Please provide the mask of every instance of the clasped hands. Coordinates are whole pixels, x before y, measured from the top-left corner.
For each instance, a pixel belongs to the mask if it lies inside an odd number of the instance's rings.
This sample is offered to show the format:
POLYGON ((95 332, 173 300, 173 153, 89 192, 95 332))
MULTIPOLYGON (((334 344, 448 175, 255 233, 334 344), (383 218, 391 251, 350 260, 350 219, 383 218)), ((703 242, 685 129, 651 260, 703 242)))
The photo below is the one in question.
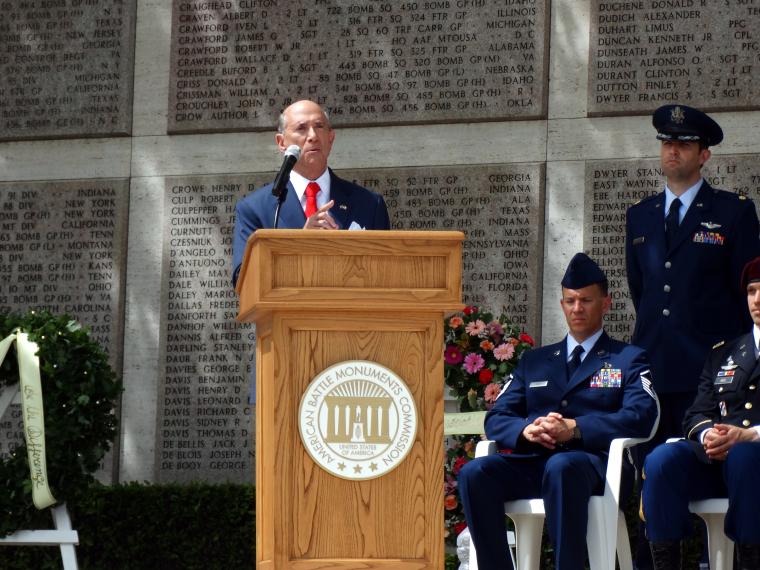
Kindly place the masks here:
POLYGON ((330 214, 329 211, 335 203, 334 200, 331 200, 320 208, 313 214, 307 218, 303 229, 314 229, 335 230, 340 229, 338 225, 330 214))
POLYGON ((748 442, 760 440, 760 436, 755 429, 747 429, 736 426, 725 424, 715 424, 712 428, 708 429, 703 438, 703 447, 708 457, 713 460, 721 461, 725 460, 730 449, 737 443, 744 441, 748 442))
POLYGON ((560 414, 556 412, 551 412, 546 416, 538 417, 530 424, 525 427, 522 432, 523 437, 528 441, 532 443, 536 443, 548 449, 555 449, 558 444, 562 444, 572 439, 574 430, 577 422, 573 419, 566 419, 560 414))

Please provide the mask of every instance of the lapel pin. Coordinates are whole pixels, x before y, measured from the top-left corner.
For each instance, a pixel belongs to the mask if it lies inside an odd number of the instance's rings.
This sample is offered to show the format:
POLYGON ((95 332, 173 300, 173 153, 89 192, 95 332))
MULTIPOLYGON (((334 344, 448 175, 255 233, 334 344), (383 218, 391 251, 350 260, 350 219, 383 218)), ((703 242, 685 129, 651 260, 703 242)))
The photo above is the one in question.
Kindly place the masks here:
POLYGON ((340 204, 339 207, 342 210, 348 210, 347 205, 343 204, 340 204))
POLYGON ((560 350, 556 350, 554 353, 554 355, 555 357, 560 355, 561 353, 561 351, 560 350))

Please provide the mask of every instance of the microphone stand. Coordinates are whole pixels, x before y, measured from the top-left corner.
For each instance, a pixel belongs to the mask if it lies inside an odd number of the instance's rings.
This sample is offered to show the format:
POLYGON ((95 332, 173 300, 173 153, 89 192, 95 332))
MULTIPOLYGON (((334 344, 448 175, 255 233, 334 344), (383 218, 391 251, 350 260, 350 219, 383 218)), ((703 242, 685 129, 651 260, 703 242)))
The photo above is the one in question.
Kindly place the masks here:
POLYGON ((277 197, 277 205, 275 213, 273 229, 277 229, 281 207, 284 202, 287 191, 287 186, 285 186, 277 197))

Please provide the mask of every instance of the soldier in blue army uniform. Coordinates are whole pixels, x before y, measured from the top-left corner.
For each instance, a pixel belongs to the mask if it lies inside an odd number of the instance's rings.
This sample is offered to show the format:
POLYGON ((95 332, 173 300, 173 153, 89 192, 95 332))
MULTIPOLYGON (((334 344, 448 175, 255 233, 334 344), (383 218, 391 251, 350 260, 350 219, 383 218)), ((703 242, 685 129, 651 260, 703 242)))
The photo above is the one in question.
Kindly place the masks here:
POLYGON ((496 443, 500 453, 470 461, 461 471, 458 479, 464 510, 481 570, 502 570, 510 567, 503 502, 510 500, 540 497, 544 500, 549 537, 555 545, 556 570, 581 570, 585 567, 588 500, 592 494, 602 494, 608 449, 612 439, 619 437, 647 437, 653 431, 657 416, 657 403, 649 378, 649 366, 644 350, 609 338, 603 329, 603 318, 611 304, 606 277, 596 263, 582 252, 571 260, 563 279, 561 304, 570 332, 561 342, 525 352, 485 420, 486 435, 496 443))
POLYGON ((708 357, 701 374, 698 395, 686 414, 683 425, 686 440, 658 446, 647 458, 644 469, 645 477, 642 496, 642 506, 656 570, 680 570, 680 540, 690 533, 688 501, 715 497, 729 497, 729 507, 725 522, 725 534, 736 543, 740 570, 760 569, 760 488, 757 483, 760 466, 760 368, 758 344, 760 340, 760 256, 745 266, 741 281, 753 326, 751 331, 728 343, 718 342, 708 357))

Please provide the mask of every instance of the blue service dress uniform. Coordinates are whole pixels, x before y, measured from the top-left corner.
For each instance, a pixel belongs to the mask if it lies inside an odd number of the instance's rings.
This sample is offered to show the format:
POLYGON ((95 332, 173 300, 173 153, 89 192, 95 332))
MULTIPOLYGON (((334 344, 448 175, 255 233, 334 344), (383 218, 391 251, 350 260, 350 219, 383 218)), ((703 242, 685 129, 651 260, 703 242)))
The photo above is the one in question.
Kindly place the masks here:
POLYGON ((509 565, 503 502, 510 500, 541 497, 544 501, 549 535, 554 545, 557 570, 584 569, 588 500, 592 494, 602 494, 608 448, 612 439, 619 437, 645 437, 650 434, 657 417, 657 404, 648 379, 649 367, 644 350, 612 339, 604 332, 571 378, 567 377, 566 341, 524 353, 507 386, 487 415, 485 422, 486 435, 497 443, 500 454, 476 459, 466 464, 459 475, 459 490, 471 535, 477 550, 479 568, 483 570, 502 570, 509 565), (528 442, 521 435, 524 428, 538 417, 544 416, 553 411, 577 421, 582 437, 553 450, 528 442))
POLYGON ((703 369, 698 394, 683 422, 686 440, 660 445, 647 458, 644 468, 645 477, 642 494, 643 513, 646 520, 647 536, 651 542, 678 541, 691 533, 688 506, 688 501, 716 497, 729 497, 729 507, 725 522, 726 535, 739 544, 760 544, 760 526, 757 521, 760 510, 760 489, 757 484, 760 467, 760 442, 744 442, 733 445, 724 461, 709 460, 699 440, 700 434, 717 423, 733 425, 745 428, 760 425, 760 363, 755 358, 753 333, 749 333, 727 344, 722 343, 712 351, 703 369))
MULTIPOLYGON (((330 198, 336 202, 330 210, 330 214, 341 229, 348 229, 353 222, 366 230, 390 230, 390 221, 386 205, 381 195, 338 177, 330 169, 330 198)), ((271 193, 272 183, 260 188, 238 201, 233 236, 233 265, 232 282, 236 283, 241 266, 248 237, 258 229, 273 227, 277 200, 271 193)), ((278 228, 287 229, 301 229, 306 222, 304 210, 292 185, 288 181, 286 196, 281 208, 278 228)))
MULTIPOLYGON (((650 357, 654 385, 658 395, 681 393, 674 416, 681 416, 693 400, 702 366, 711 347, 718 341, 739 336, 751 326, 746 307, 746 295, 740 289, 740 276, 745 263, 760 254, 760 231, 753 201, 741 196, 713 188, 704 181, 686 214, 670 247, 666 247, 664 213, 665 195, 661 193, 640 202, 628 209, 626 235, 626 263, 628 283, 637 318, 631 342, 645 349, 650 357)), ((660 430, 672 426, 666 436, 677 434, 682 417, 669 418, 664 404, 660 430)))

